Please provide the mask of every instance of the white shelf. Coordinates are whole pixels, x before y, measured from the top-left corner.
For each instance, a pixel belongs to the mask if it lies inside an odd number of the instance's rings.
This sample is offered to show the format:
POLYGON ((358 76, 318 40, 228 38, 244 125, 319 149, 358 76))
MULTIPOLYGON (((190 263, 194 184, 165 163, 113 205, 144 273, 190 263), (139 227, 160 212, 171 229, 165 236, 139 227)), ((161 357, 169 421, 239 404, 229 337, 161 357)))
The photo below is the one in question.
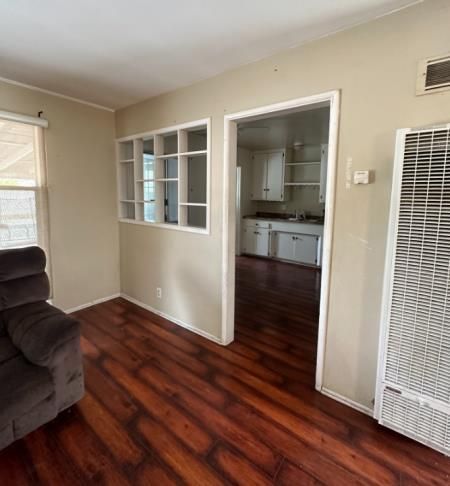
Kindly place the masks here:
POLYGON ((155 203, 155 200, 139 200, 135 202, 142 204, 147 203, 155 203))
POLYGON ((160 155, 156 156, 156 159, 165 159, 178 157, 179 154, 177 153, 171 153, 173 154, 160 155))
POLYGON ((135 203, 135 200, 120 200, 121 203, 135 203))
POLYGON ((199 150, 197 151, 183 152, 176 155, 182 156, 186 156, 191 157, 205 155, 207 154, 207 150, 199 150))
POLYGON ((287 166, 295 166, 314 165, 320 165, 321 162, 319 161, 304 161, 300 162, 294 162, 284 164, 287 166))
POLYGON ((184 206, 201 207, 207 207, 207 204, 205 203, 179 203, 180 206, 184 206))
POLYGON ((178 180, 178 178, 157 178, 159 179, 155 179, 155 181, 160 182, 177 182, 178 180))
POLYGON ((320 186, 320 182, 285 182, 284 185, 287 186, 320 186))
POLYGON ((134 159, 122 159, 124 160, 119 160, 119 163, 123 164, 128 163, 133 163, 134 161, 134 159))
POLYGON ((154 179, 139 179, 135 181, 141 183, 146 182, 153 182, 156 180, 154 179))

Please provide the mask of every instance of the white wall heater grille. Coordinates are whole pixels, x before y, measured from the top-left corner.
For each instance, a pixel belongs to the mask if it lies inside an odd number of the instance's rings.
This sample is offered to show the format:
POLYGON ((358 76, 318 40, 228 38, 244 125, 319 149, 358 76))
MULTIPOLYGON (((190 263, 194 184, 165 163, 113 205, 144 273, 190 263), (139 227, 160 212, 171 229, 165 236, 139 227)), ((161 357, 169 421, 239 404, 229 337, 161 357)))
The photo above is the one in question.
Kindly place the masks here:
POLYGON ((450 455, 450 170, 450 126, 413 130, 398 130, 390 220, 390 231, 387 253, 380 344, 380 354, 376 403, 376 415, 380 423, 445 453, 450 455))

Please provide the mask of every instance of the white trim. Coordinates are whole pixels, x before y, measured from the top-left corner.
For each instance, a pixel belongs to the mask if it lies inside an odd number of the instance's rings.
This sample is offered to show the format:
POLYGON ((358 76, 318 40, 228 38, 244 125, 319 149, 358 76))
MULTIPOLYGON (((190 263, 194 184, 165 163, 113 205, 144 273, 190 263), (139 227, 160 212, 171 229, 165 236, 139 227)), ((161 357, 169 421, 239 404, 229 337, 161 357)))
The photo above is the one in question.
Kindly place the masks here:
POLYGON ((388 223, 388 231, 386 247, 385 262, 383 282, 382 304, 381 308, 379 334, 377 373, 375 399, 374 416, 378 421, 380 418, 382 397, 383 393, 383 379, 385 372, 385 366, 386 338, 388 334, 390 317, 390 303, 393 281, 392 276, 395 265, 395 242, 398 229, 398 223, 403 164, 404 158, 404 148, 406 135, 412 129, 399 129, 396 134, 395 151, 390 206, 390 211, 388 223))
MULTIPOLYGON (((173 132, 180 130, 191 128, 195 128, 202 125, 208 125, 208 129, 210 126, 211 117, 201 119, 182 123, 157 129, 130 135, 119 138, 116 138, 115 142, 124 142, 131 141, 137 138, 149 138, 153 136, 173 132)), ((175 154, 162 155, 163 158, 173 156, 186 155, 186 153, 175 153, 175 154)))
POLYGON ((124 299, 155 314, 186 329, 203 337, 217 344, 221 345, 223 344, 221 340, 215 336, 198 328, 179 319, 171 316, 163 312, 128 295, 124 293, 121 293, 120 296, 124 299))
POLYGON ((325 387, 322 387, 321 392, 322 394, 354 409, 371 417, 373 417, 373 411, 371 408, 354 401, 335 392, 330 390, 325 387))
POLYGON ((237 121, 240 120, 282 111, 292 111, 299 107, 326 102, 330 102, 329 144, 324 230, 321 281, 321 294, 318 341, 316 373, 316 389, 322 392, 328 315, 330 271, 331 267, 331 257, 334 215, 337 160, 338 129, 340 105, 340 94, 338 90, 327 92, 246 110, 224 116, 223 220, 222 263, 222 342, 228 344, 234 340, 234 304, 235 296, 234 267, 235 242, 234 231, 230 231, 230 226, 235 226, 235 213, 229 210, 234 203, 235 194, 231 194, 231 182, 235 176, 236 154, 237 121))
POLYGON ((109 296, 103 297, 81 305, 67 309, 64 310, 65 313, 69 314, 95 305, 115 299, 121 296, 120 292, 109 296))
POLYGON ((77 98, 66 95, 56 92, 42 88, 12 80, 8 78, 0 77, 0 81, 5 83, 40 92, 53 96, 89 106, 94 108, 103 110, 111 112, 115 112, 116 110, 112 108, 107 107, 90 102, 77 98))
MULTIPOLYGON (((182 231, 205 235, 211 235, 211 118, 208 117, 158 129, 122 137, 116 139, 116 156, 117 162, 116 166, 117 174, 117 196, 118 200, 117 204, 118 218, 119 222, 135 224, 152 227, 182 231), (154 138, 154 136, 175 133, 179 134, 180 130, 187 130, 200 127, 205 127, 207 135, 206 138, 206 150, 202 150, 187 152, 186 151, 160 156, 156 155, 154 160, 163 158, 176 157, 185 157, 201 155, 206 155, 206 203, 198 204, 178 202, 178 209, 182 206, 190 206, 205 207, 206 211, 206 227, 202 228, 180 224, 180 214, 177 224, 145 221, 140 219, 127 218, 121 217, 121 208, 120 203, 126 202, 135 203, 135 218, 137 213, 136 208, 137 204, 141 202, 133 200, 127 201, 121 200, 121 173, 120 164, 126 161, 120 158, 120 143, 133 142, 134 148, 138 141, 154 138)), ((133 159, 127 159, 126 162, 134 163, 134 184, 145 181, 136 179, 137 170, 136 166, 137 162, 135 153, 133 159)), ((179 173, 178 178, 170 179, 154 178, 149 181, 168 181, 170 180, 179 181, 180 175, 179 173)))
POLYGON ((45 128, 48 128, 48 120, 43 118, 20 114, 7 111, 0 110, 0 119, 27 124, 38 126, 45 128))
POLYGON ((210 230, 203 228, 199 228, 191 226, 183 226, 175 224, 163 223, 154 223, 145 221, 122 218, 119 218, 119 223, 123 223, 139 225, 153 227, 151 228, 156 228, 174 230, 200 234, 205 235, 210 235, 210 230))

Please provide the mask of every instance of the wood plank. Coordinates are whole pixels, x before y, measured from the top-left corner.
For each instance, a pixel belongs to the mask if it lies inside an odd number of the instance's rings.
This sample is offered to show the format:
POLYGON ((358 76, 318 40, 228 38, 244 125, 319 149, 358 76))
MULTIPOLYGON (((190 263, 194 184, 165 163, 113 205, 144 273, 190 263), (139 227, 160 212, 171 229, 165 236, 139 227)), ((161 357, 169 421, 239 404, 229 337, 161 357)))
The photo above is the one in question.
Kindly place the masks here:
POLYGON ((350 486, 374 484, 372 481, 363 480, 359 479, 357 474, 352 473, 326 456, 319 450, 310 446, 307 441, 301 439, 288 431, 277 426, 277 424, 259 414, 253 409, 240 403, 233 403, 228 407, 227 412, 237 423, 244 424, 254 433, 263 438, 269 436, 275 450, 278 450, 283 456, 299 466, 311 475, 314 476, 325 484, 333 484, 350 486))
POLYGON ((99 368, 87 361, 84 365, 85 371, 85 382, 88 390, 97 397, 110 412, 115 417, 121 422, 126 423, 130 421, 138 412, 138 408, 131 399, 131 395, 126 393, 106 374, 99 368))
POLYGON ((137 486, 175 486, 179 484, 179 480, 175 477, 173 473, 169 474, 162 466, 155 461, 148 460, 148 463, 144 464, 142 468, 137 472, 137 476, 136 481, 137 486))
MULTIPOLYGON (((299 467, 287 461, 285 461, 282 465, 277 478, 277 484, 281 486, 290 486, 294 485, 311 486, 316 486, 324 484, 313 477, 307 473, 299 467)), ((337 485, 340 483, 335 482, 331 483, 331 482, 327 484, 330 485, 334 484, 337 485)))
POLYGON ((206 463, 199 459, 187 449, 183 447, 177 439, 158 423, 148 418, 141 418, 138 423, 138 429, 150 446, 156 451, 163 461, 177 473, 186 484, 194 486, 212 486, 225 484, 216 475, 212 469, 206 463))
POLYGON ((245 486, 267 486, 273 484, 273 480, 261 472, 256 468, 246 459, 230 450, 222 444, 219 443, 210 454, 209 459, 211 463, 220 473, 234 484, 245 486))
POLYGON ((238 426, 235 422, 216 410, 210 406, 197 395, 154 367, 146 366, 139 371, 140 376, 159 391, 171 397, 199 420, 204 422, 206 427, 216 435, 231 444, 253 462, 270 474, 274 474, 282 457, 276 454, 262 441, 258 439, 243 426, 238 426))
POLYGON ((134 441, 127 432, 121 425, 90 393, 86 393, 83 399, 78 403, 77 407, 84 419, 90 426, 119 463, 125 466, 131 465, 136 467, 142 460, 144 455, 142 450, 134 441))
POLYGON ((130 374, 118 363, 108 358, 103 365, 110 375, 114 377, 118 383, 137 399, 146 410, 148 414, 164 423, 177 436, 179 440, 185 444, 195 452, 201 454, 206 452, 211 446, 213 442, 211 437, 185 413, 180 412, 179 409, 170 404, 170 400, 162 398, 161 394, 156 392, 142 381, 141 381, 130 374))
POLYGON ((377 481, 381 484, 393 484, 398 480, 390 469, 382 465, 363 454, 356 448, 345 442, 339 440, 315 427, 307 422, 300 419, 288 412, 262 398, 234 379, 223 375, 217 375, 215 379, 218 384, 239 398, 296 435, 309 445, 325 454, 343 466, 365 477, 369 481, 377 481))
POLYGON ((94 483, 102 483, 107 485, 116 486, 128 485, 130 484, 125 475, 121 470, 114 462, 107 452, 102 446, 101 443, 83 422, 79 421, 72 421, 57 431, 58 440, 66 452, 77 465, 80 472, 87 481, 94 483))

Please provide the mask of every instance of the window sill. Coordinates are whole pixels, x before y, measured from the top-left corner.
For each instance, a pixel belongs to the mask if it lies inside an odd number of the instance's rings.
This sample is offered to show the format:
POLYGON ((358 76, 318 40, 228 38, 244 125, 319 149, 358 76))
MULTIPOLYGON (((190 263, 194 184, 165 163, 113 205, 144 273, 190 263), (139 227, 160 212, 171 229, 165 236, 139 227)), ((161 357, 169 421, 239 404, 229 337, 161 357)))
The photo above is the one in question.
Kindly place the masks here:
POLYGON ((152 227, 156 228, 173 230, 191 233, 201 234, 206 235, 210 235, 210 232, 208 228, 201 228, 186 226, 182 226, 173 224, 161 223, 155 223, 143 221, 140 221, 132 219, 121 218, 119 221, 121 223, 125 223, 138 225, 152 227))

